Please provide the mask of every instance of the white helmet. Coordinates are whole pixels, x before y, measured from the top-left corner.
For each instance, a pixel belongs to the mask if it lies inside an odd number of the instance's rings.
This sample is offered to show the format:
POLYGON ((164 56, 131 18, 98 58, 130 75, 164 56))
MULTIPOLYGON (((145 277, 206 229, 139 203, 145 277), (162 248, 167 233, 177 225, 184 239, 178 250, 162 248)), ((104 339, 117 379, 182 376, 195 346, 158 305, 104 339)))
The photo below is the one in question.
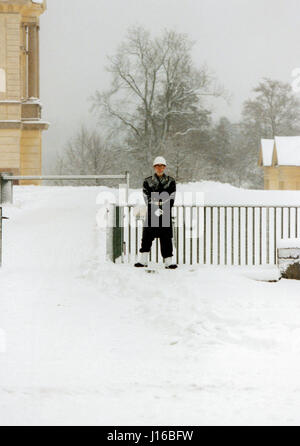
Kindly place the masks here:
POLYGON ((167 165, 166 161, 164 157, 159 156, 157 157, 156 157, 153 163, 153 167, 154 166, 161 164, 167 166, 167 165))

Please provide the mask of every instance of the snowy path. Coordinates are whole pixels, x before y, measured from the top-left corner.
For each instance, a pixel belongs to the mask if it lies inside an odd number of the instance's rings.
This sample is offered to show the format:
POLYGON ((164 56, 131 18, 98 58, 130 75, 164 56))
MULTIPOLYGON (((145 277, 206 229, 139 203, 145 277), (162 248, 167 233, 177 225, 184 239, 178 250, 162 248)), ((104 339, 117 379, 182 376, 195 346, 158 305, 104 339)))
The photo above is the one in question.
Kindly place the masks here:
POLYGON ((263 283, 253 280, 242 269, 200 268, 193 272, 183 269, 176 271, 161 271, 159 275, 150 275, 125 265, 121 266, 107 264, 102 261, 103 242, 96 237, 95 219, 97 190, 93 188, 20 188, 17 192, 15 205, 6 207, 5 212, 11 219, 4 227, 4 267, 0 274, 0 329, 6 333, 7 351, 0 354, 0 425, 31 424, 162 424, 300 424, 300 282, 263 283))

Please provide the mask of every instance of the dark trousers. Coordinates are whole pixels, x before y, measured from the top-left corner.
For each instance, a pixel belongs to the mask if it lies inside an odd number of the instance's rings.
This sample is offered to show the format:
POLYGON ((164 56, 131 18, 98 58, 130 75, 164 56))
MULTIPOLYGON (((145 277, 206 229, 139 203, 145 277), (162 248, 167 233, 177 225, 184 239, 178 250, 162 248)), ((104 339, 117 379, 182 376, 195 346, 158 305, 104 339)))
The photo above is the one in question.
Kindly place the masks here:
POLYGON ((143 227, 142 245, 140 251, 140 253, 146 252, 150 252, 154 238, 159 238, 160 242, 161 254, 163 258, 173 257, 173 249, 172 234, 169 228, 163 228, 143 227))

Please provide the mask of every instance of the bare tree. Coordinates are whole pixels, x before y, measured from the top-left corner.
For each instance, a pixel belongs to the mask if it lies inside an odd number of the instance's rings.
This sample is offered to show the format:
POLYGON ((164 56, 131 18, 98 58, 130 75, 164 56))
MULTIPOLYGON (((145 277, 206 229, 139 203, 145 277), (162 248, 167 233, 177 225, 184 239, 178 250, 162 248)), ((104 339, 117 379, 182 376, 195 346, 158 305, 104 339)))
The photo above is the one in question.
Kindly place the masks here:
POLYGON ((205 98, 209 96, 219 96, 225 93, 205 66, 200 69, 196 68, 193 63, 191 53, 193 45, 185 34, 180 34, 173 31, 165 31, 160 37, 152 39, 148 31, 140 27, 134 27, 129 30, 126 41, 122 43, 114 56, 110 58, 108 70, 112 75, 112 82, 110 90, 102 93, 97 91, 92 98, 92 111, 96 110, 102 123, 103 119, 107 128, 113 126, 119 134, 123 129, 128 149, 134 151, 135 159, 147 165, 152 159, 165 145, 167 140, 178 132, 198 131, 195 126, 197 113, 204 110, 205 98))
MULTIPOLYGON (((117 152, 107 145, 96 131, 90 131, 83 125, 75 137, 68 141, 65 149, 63 153, 59 158, 57 164, 57 169, 60 174, 97 175, 113 173, 116 169, 117 152)), ((80 181, 80 184, 85 184, 89 185, 94 184, 90 181, 88 182, 80 181)), ((97 180, 93 183, 97 185, 102 184, 101 180, 97 180)), ((74 182, 74 184, 78 184, 78 182, 74 182)))
POLYGON ((162 152, 168 160, 169 166, 177 181, 191 181, 203 179, 204 166, 207 170, 210 160, 210 156, 212 136, 210 131, 211 127, 211 118, 209 110, 204 110, 198 112, 190 121, 191 127, 184 131, 179 130, 168 138, 164 146, 164 150, 162 152))
POLYGON ((263 137, 266 138, 273 138, 276 136, 284 135, 288 136, 293 135, 295 131, 299 131, 300 121, 300 102, 293 92, 291 85, 278 81, 264 78, 253 91, 256 95, 255 99, 248 100, 244 103, 243 116, 243 121, 248 131, 251 131, 252 135, 256 135, 258 140, 263 137))

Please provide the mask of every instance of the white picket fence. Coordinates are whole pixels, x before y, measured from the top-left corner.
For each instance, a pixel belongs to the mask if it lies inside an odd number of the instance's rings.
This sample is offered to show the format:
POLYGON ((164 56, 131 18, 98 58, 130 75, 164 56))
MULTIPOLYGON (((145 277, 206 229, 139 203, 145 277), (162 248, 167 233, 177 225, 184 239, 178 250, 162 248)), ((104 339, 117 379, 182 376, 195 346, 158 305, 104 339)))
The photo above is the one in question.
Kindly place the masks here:
MULTIPOLYGON (((284 238, 294 238, 299 237, 300 225, 300 207, 258 206, 217 205, 205 206, 174 206, 173 211, 175 257, 178 264, 237 265, 272 265, 277 263, 277 240, 284 238)), ((143 220, 137 220, 133 211, 134 205, 118 207, 121 216, 122 228, 120 228, 123 254, 123 262, 130 263, 134 262, 138 254, 141 242, 143 224, 143 220)), ((150 255, 151 262, 162 262, 159 246, 159 240, 155 240, 150 255)))

